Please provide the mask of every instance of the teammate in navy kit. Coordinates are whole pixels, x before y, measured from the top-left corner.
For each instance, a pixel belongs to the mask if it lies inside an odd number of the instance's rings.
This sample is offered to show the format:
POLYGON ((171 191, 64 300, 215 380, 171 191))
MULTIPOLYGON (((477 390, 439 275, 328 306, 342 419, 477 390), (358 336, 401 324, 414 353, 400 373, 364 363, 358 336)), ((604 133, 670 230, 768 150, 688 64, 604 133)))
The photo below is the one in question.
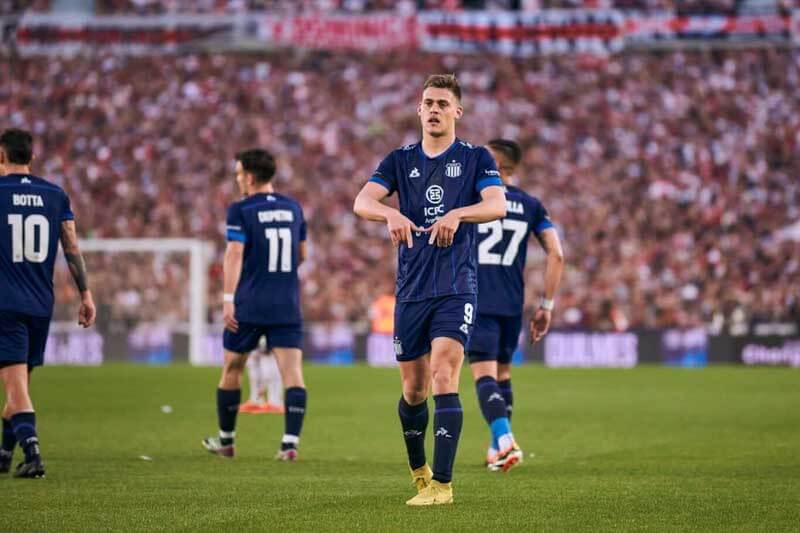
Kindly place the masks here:
POLYGON ((241 399, 241 381, 248 354, 258 346, 261 337, 265 336, 276 357, 285 389, 285 430, 276 460, 295 461, 306 407, 306 392, 302 371, 302 328, 298 268, 306 256, 306 225, 301 207, 298 202, 288 196, 276 193, 272 184, 275 168, 274 157, 265 150, 253 149, 236 154, 236 181, 245 198, 230 205, 227 216, 227 246, 224 259, 224 364, 217 392, 219 438, 210 437, 203 440, 204 447, 211 453, 233 458, 236 417, 241 399))
POLYGON ((396 291, 395 326, 395 350, 401 373, 403 393, 398 408, 414 482, 418 490, 418 495, 408 501, 409 505, 452 504, 452 469, 462 424, 462 412, 458 394, 458 378, 476 310, 477 279, 475 223, 491 221, 505 216, 506 202, 498 172, 489 151, 455 138, 455 124, 463 115, 460 86, 453 75, 431 75, 426 82, 417 111, 422 125, 422 141, 393 151, 381 163, 355 200, 354 212, 361 217, 386 223, 393 243, 399 247, 396 291), (424 441, 428 420, 427 396, 432 388, 434 398, 434 459, 432 472, 426 461, 424 441), (399 197, 400 211, 380 202, 395 191, 399 197))
POLYGON ((2 414, 2 448, 0 452, 0 472, 10 472, 14 446, 19 443, 24 452, 24 461, 17 466, 14 476, 30 478, 43 477, 45 472, 40 454, 35 415, 28 388, 31 370, 44 364, 44 354, 53 307, 53 271, 59 239, 69 267, 81 295, 78 323, 85 328, 91 326, 95 319, 95 308, 88 285, 85 265, 79 248, 75 223, 68 196, 60 187, 30 173, 33 139, 27 131, 10 129, 0 134, 0 286, 2 290, 0 301, 0 372, 6 395, 6 401, 2 414))
POLYGON ((524 299, 524 282, 523 278, 529 235, 534 234, 547 254, 547 264, 545 272, 545 294, 530 323, 530 336, 532 343, 540 340, 549 329, 554 298, 563 271, 564 261, 560 240, 547 212, 539 200, 512 185, 514 172, 521 160, 522 150, 515 141, 496 139, 489 142, 488 146, 497 164, 503 181, 506 185, 507 214, 506 218, 479 225, 478 260, 478 314, 467 351, 482 413, 491 429, 492 439, 487 456, 487 465, 490 470, 507 470, 522 461, 523 455, 512 434, 510 424, 512 404, 511 374, 511 358, 519 343, 524 299))

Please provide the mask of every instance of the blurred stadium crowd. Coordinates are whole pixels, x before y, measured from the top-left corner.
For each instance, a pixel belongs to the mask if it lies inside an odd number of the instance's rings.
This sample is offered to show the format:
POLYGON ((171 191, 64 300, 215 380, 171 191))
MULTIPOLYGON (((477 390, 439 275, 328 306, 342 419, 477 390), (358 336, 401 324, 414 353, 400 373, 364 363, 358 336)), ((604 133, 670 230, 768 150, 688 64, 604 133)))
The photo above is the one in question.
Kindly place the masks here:
MULTIPOLYGON (((309 222, 310 258, 303 268, 305 318, 320 321, 364 321, 371 301, 393 287, 395 256, 383 226, 358 222, 351 212, 354 195, 387 151, 418 138, 418 122, 414 109, 422 82, 430 72, 456 71, 464 87, 466 112, 458 136, 479 144, 499 135, 520 140, 525 149, 519 184, 543 200, 563 236, 568 265, 555 314, 555 326, 615 329, 729 324, 754 320, 800 320, 800 243, 775 239, 775 232, 800 217, 800 52, 763 51, 639 53, 607 57, 552 57, 518 62, 510 59, 414 54, 372 55, 312 53, 257 56, 99 57, 95 59, 26 59, 1 67, 0 112, 8 125, 33 129, 38 140, 35 171, 61 184, 70 193, 83 237, 199 237, 216 242, 210 297, 216 317, 221 299, 221 264, 226 206, 238 197, 233 177, 233 153, 247 146, 267 146, 279 159, 276 187, 300 199, 309 222)), ((124 320, 186 320, 186 256, 87 254, 97 300, 118 303, 113 308, 124 320)), ((535 302, 542 286, 543 254, 536 252, 528 276, 529 302, 535 302)), ((61 303, 74 290, 64 269, 56 283, 61 303)), ((59 307, 58 318, 72 317, 73 309, 59 307)))
MULTIPOLYGON (((467 10, 471 9, 506 10, 573 9, 606 9, 610 8, 645 11, 669 11, 681 14, 732 14, 745 10, 780 10, 798 6, 798 0, 95 0, 95 11, 100 14, 136 14, 140 15, 174 13, 234 13, 258 11, 268 11, 277 14, 319 12, 357 13, 392 10, 404 13, 411 13, 422 10, 467 10)), ((0 12, 25 8, 41 12, 53 9, 53 0, 0 0, 0 12)))

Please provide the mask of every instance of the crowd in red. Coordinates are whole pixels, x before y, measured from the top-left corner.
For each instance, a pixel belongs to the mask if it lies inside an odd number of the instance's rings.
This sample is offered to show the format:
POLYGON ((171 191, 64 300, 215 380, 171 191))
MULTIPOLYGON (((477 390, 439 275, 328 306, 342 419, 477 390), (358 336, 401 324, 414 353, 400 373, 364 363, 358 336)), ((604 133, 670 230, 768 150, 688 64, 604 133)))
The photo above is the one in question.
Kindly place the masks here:
MULTIPOLYGON (((217 13, 270 12, 275 14, 321 12, 358 13, 378 11, 397 11, 403 13, 411 13, 423 10, 469 10, 473 9, 529 11, 543 9, 606 9, 611 8, 652 12, 669 11, 684 14, 734 14, 743 8, 757 11, 790 9, 797 6, 797 0, 760 0, 753 2, 737 0, 484 0, 95 0, 95 11, 100 14, 133 14, 146 15, 170 13, 217 13)), ((50 11, 53 7, 53 0, 0 0, 0 11, 25 8, 37 11, 50 11)))
MULTIPOLYGON (((310 258, 302 268, 305 314, 308 320, 366 321, 370 301, 393 287, 395 256, 383 225, 359 221, 351 212, 353 198, 382 157, 393 148, 419 138, 415 106, 423 80, 431 72, 456 72, 463 84, 465 113, 458 136, 477 144, 498 136, 517 139, 526 150, 517 178, 522 187, 542 199, 562 235, 568 265, 557 301, 555 325, 605 329, 681 326, 755 320, 797 320, 800 316, 800 244, 774 237, 800 214, 800 53, 774 50, 757 51, 627 54, 602 59, 573 56, 526 60, 421 54, 355 55, 316 53, 263 56, 224 55, 163 57, 31 58, 0 67, 0 112, 6 126, 30 128, 37 138, 35 172, 60 184, 70 193, 82 237, 196 237, 216 243, 210 295, 216 317, 221 304, 221 257, 226 206, 238 197, 233 177, 233 154, 244 147, 265 146, 278 157, 276 187, 301 201, 309 222, 310 258)), ((186 257, 178 254, 87 255, 97 300, 110 306, 108 312, 121 319, 185 320, 188 306, 186 257)), ((543 254, 533 252, 528 275, 528 302, 535 302, 542 287, 543 254)), ((60 303, 75 296, 64 270, 57 281, 60 303)), ((72 314, 72 307, 59 307, 59 318, 72 314)))

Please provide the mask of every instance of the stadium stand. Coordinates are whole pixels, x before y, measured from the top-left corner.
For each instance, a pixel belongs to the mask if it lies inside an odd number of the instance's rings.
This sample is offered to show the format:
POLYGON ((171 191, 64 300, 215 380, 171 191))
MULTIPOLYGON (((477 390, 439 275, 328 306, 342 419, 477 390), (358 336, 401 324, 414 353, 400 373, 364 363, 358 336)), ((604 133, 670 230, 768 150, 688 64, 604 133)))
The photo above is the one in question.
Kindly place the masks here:
MULTIPOLYGON (((555 57, 523 62, 461 57, 458 73, 465 88, 467 112, 459 136, 478 143, 499 135, 518 138, 526 148, 521 185, 543 199, 563 233, 569 265, 555 318, 556 325, 612 330, 633 327, 686 327, 731 319, 796 320, 800 317, 799 243, 773 237, 798 216, 800 199, 797 176, 800 153, 800 52, 764 50, 704 53, 625 54, 608 58, 555 57)), ((311 257, 304 271, 308 320, 365 320, 375 287, 393 276, 394 255, 382 226, 357 222, 350 210, 355 193, 387 150, 416 139, 418 126, 412 109, 422 81, 428 72, 451 70, 452 57, 421 54, 379 56, 313 54, 251 57, 231 55, 20 60, 0 90, 0 112, 11 126, 30 126, 41 141, 36 169, 65 186, 81 216, 79 230, 93 228, 92 237, 200 237, 214 240, 221 252, 225 206, 235 195, 231 156, 241 145, 268 145, 279 157, 278 186, 301 200, 310 223, 311 257)), ((118 307, 133 316, 157 309, 169 317, 186 313, 173 286, 187 272, 184 258, 132 258, 107 269, 96 285, 98 301, 128 302, 118 307)), ((220 255, 212 269, 211 302, 221 302, 220 255)), ((541 269, 531 269, 529 283, 531 302, 541 288, 541 269)), ((74 289, 66 279, 55 284, 64 294, 74 289)))

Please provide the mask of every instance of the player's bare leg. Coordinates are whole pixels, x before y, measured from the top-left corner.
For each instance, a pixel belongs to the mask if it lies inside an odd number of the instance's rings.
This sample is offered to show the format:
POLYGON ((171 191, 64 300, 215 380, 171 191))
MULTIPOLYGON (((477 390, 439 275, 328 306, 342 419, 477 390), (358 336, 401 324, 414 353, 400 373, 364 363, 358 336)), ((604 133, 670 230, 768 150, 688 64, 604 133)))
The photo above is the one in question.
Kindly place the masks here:
POLYGON ((402 397, 398 405, 398 410, 408 455, 412 481, 417 489, 418 493, 428 487, 432 478, 432 471, 427 463, 424 446, 425 436, 429 417, 427 399, 431 386, 431 375, 429 354, 410 361, 400 361, 399 366, 402 385, 402 397))
POLYGON ((29 394, 29 373, 26 363, 7 366, 0 369, 0 374, 6 394, 6 404, 3 411, 4 419, 7 415, 11 423, 16 440, 24 450, 25 456, 24 462, 19 465, 13 476, 17 477, 34 478, 44 477, 45 473, 44 466, 41 461, 38 438, 36 430, 35 414, 29 394))
POLYGON ((276 459, 286 461, 294 461, 297 457, 300 434, 306 410, 307 396, 302 369, 302 350, 295 348, 282 348, 276 347, 273 349, 285 389, 285 430, 281 443, 280 449, 276 455, 276 459))
POLYGON ((233 457, 235 453, 234 443, 236 418, 241 397, 241 387, 242 375, 246 366, 248 355, 225 350, 223 367, 217 391, 217 407, 219 427, 219 437, 207 437, 202 442, 205 449, 212 453, 225 457, 233 457))
POLYGON ((452 471, 463 421, 463 414, 458 394, 459 376, 464 357, 464 347, 459 341, 446 337, 433 338, 430 362, 431 385, 435 401, 434 422, 434 454, 433 477, 430 486, 406 503, 413 506, 448 504, 453 502, 453 495, 451 483, 452 471))

